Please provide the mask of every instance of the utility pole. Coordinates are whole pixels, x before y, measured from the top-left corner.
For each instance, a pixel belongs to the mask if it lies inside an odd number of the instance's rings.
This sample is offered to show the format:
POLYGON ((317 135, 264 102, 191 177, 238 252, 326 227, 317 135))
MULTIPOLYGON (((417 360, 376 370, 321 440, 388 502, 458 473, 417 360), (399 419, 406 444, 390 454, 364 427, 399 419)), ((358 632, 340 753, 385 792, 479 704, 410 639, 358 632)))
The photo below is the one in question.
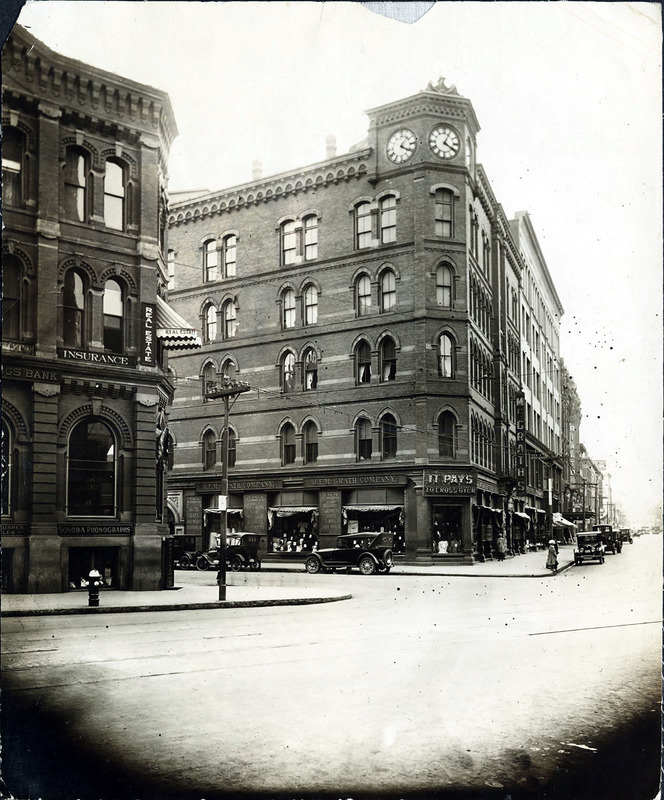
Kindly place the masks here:
POLYGON ((223 376, 223 382, 221 386, 216 385, 210 386, 206 389, 206 400, 222 398, 224 402, 224 423, 222 437, 222 446, 223 452, 221 486, 220 542, 219 549, 219 571, 218 575, 219 595, 218 599, 222 601, 226 600, 226 551, 227 529, 228 483, 229 425, 230 400, 242 393, 249 391, 251 388, 248 383, 239 381, 223 376))

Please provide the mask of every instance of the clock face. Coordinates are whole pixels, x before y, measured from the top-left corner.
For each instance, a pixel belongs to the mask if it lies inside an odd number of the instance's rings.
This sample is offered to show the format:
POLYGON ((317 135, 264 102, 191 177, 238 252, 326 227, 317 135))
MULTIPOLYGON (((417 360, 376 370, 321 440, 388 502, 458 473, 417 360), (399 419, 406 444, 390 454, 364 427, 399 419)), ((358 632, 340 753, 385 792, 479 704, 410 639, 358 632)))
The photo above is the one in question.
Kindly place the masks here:
POLYGON ((429 139, 429 144, 433 152, 442 158, 449 159, 454 157, 460 151, 460 142, 459 135, 451 128, 447 126, 437 126, 431 133, 429 139))
POLYGON ((407 129, 402 129, 392 134, 387 144, 387 154, 389 159, 394 163, 399 164, 408 160, 413 154, 416 148, 417 143, 415 135, 413 132, 407 129))

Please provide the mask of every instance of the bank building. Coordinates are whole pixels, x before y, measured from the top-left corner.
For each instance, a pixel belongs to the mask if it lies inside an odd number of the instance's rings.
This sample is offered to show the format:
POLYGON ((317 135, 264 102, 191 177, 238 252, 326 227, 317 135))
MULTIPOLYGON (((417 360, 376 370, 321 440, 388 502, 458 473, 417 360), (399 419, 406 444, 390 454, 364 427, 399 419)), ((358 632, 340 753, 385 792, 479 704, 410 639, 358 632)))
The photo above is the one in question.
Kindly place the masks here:
POLYGON ((477 157, 478 122, 471 101, 442 79, 415 94, 369 110, 368 136, 346 153, 337 153, 334 136, 326 138, 321 162, 265 178, 257 161, 251 182, 223 190, 172 194, 168 222, 169 303, 203 337, 202 349, 173 353, 170 362, 177 390, 170 420, 173 442, 173 468, 168 477, 168 516, 180 548, 203 549, 215 545, 224 458, 228 472, 227 529, 261 533, 263 557, 287 558, 333 544, 339 533, 385 530, 394 533, 396 558, 408 563, 444 560, 468 563, 492 557, 499 532, 504 532, 515 553, 545 532, 561 506, 560 409, 558 330, 563 311, 528 214, 508 220, 477 157), (222 408, 209 391, 237 380, 252 388, 233 399, 227 439, 222 408))

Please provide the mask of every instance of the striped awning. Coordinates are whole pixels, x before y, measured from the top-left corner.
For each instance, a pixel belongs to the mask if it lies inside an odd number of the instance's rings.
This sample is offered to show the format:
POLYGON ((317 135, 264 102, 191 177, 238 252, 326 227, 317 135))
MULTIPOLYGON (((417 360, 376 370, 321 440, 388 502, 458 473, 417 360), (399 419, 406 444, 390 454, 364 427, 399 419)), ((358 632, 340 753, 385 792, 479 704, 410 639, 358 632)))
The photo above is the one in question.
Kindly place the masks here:
POLYGON ((178 350, 195 349, 202 346, 201 339, 196 330, 181 316, 164 301, 161 297, 157 296, 156 308, 157 336, 162 342, 163 348, 171 350, 178 350))

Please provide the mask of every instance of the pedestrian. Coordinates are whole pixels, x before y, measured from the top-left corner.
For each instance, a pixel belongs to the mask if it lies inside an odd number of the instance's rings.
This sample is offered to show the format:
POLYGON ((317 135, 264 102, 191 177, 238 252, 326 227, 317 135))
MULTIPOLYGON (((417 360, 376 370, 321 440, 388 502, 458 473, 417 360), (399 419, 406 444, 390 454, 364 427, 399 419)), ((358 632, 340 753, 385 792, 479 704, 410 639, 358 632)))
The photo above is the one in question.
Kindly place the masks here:
POLYGON ((557 571, 558 565, 556 549, 556 544, 555 540, 549 540, 548 554, 547 558, 546 567, 551 570, 555 573, 557 571))
POLYGON ((506 539, 502 533, 498 537, 496 545, 498 558, 499 561, 504 561, 507 547, 506 539))

